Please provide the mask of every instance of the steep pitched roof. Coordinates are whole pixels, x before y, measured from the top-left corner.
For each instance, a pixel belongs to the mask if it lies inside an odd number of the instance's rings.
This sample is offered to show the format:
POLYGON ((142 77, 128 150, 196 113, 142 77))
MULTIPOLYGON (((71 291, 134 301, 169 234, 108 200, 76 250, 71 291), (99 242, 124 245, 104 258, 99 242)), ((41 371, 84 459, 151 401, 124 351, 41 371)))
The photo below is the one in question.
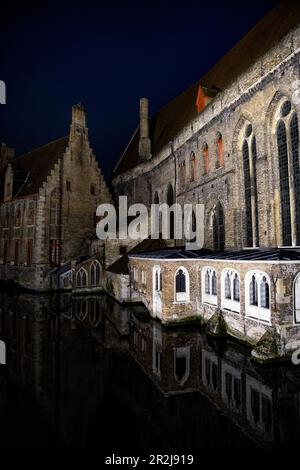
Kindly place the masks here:
MULTIPOLYGON (((290 31, 300 23, 300 0, 283 0, 254 26, 251 30, 213 67, 199 80, 161 109, 150 120, 150 127, 149 131, 152 148, 152 154, 156 154, 173 139, 191 121, 197 116, 196 101, 200 84, 204 88, 206 96, 215 96, 217 89, 222 90, 229 86, 237 77, 245 71, 260 57, 276 44, 290 31)), ((131 169, 138 164, 139 159, 138 154, 139 128, 134 134, 132 139, 116 167, 112 177, 114 177, 131 169)))
MULTIPOLYGON (((68 143, 69 137, 65 135, 65 137, 58 139, 12 160, 12 167, 14 176, 13 193, 13 197, 21 197, 37 193, 56 163, 63 154, 68 143)), ((3 202, 5 169, 0 176, 0 201, 3 202)))

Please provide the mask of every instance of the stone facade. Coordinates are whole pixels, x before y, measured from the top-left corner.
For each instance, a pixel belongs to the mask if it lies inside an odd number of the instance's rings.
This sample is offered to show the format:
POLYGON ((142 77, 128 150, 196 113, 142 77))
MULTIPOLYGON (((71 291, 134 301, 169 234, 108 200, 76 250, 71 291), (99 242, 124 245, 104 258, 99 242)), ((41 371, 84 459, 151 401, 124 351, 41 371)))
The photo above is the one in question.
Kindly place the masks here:
POLYGON ((28 288, 43 290, 57 287, 55 279, 51 275, 53 269, 88 253, 87 241, 95 236, 95 215, 98 204, 110 201, 110 196, 97 162, 89 143, 85 112, 81 104, 72 108, 72 120, 69 136, 49 144, 23 156, 11 160, 4 171, 2 189, 4 193, 0 209, 1 215, 0 230, 1 234, 0 269, 0 277, 4 280, 12 280, 28 288), (20 185, 19 177, 23 178, 20 185))
MULTIPOLYGON (((300 107, 299 92, 300 82, 299 67, 300 45, 299 41, 300 29, 298 28, 289 33, 277 46, 273 48, 226 89, 222 90, 173 140, 170 144, 147 160, 141 159, 134 168, 116 175, 113 181, 114 189, 117 195, 127 194, 129 203, 141 202, 149 206, 157 193, 160 204, 168 201, 168 188, 172 186, 175 201, 179 203, 200 203, 205 205, 205 247, 214 248, 212 220, 219 203, 223 207, 224 214, 225 248, 240 248, 248 246, 246 228, 246 210, 244 190, 243 147, 248 125, 252 126, 251 138, 256 140, 256 176, 259 247, 283 245, 280 199, 280 181, 276 130, 280 117, 280 111, 284 101, 289 101, 293 111, 299 116, 300 107), (221 159, 219 155, 218 140, 221 136, 222 140, 221 159), (207 145, 208 159, 206 164, 205 149, 207 145), (195 163, 191 163, 191 157, 195 155, 195 163)), ((291 204, 291 212, 295 211, 291 204)))

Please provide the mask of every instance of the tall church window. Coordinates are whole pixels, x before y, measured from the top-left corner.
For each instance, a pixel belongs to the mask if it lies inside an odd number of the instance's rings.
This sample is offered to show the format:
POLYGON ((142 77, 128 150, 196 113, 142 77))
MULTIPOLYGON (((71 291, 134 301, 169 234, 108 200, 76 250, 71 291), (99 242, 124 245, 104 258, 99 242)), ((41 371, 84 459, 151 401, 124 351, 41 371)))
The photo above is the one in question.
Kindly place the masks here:
POLYGON ((280 188, 281 215, 282 237, 283 246, 300 245, 300 178, 299 155, 299 126, 297 114, 292 111, 292 106, 290 101, 285 101, 282 106, 280 112, 280 119, 277 126, 277 143, 279 166, 280 188))
POLYGON ((191 182, 194 182, 196 178, 196 160, 194 152, 192 152, 190 158, 190 178, 191 182))
POLYGON ((259 246, 259 231, 258 208, 257 185, 257 152, 256 139, 253 130, 252 125, 248 124, 246 128, 242 149, 244 176, 244 187, 245 209, 245 220, 246 240, 246 244, 248 247, 255 246, 259 246))

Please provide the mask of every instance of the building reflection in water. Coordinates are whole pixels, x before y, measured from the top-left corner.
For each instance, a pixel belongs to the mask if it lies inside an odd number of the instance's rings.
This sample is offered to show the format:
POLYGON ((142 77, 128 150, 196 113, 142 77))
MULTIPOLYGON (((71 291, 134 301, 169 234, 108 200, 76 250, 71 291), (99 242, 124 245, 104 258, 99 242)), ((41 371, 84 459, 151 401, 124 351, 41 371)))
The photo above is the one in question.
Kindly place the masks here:
POLYGON ((150 319, 142 307, 124 308, 106 296, 36 295, 21 295, 15 298, 1 293, 0 338, 6 342, 7 366, 0 366, 0 388, 1 448, 96 448, 107 451, 133 448, 142 452, 160 450, 165 452, 198 451, 202 449, 276 448, 289 448, 298 443, 300 435, 299 414, 300 369, 289 365, 272 366, 261 368, 253 364, 247 351, 235 344, 211 341, 197 328, 163 328, 160 323, 150 319))

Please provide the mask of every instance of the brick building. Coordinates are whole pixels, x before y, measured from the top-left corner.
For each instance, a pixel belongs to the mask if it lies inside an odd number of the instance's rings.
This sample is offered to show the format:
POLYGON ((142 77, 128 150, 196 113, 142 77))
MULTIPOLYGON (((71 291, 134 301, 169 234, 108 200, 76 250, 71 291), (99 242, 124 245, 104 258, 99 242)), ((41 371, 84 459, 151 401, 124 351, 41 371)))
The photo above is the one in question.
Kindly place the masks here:
POLYGON ((81 104, 72 107, 72 119, 69 135, 49 143, 22 156, 15 158, 12 150, 2 144, 0 163, 1 172, 0 179, 0 278, 6 280, 13 280, 26 287, 41 290, 57 287, 55 279, 52 275, 55 269, 79 257, 88 255, 87 241, 95 236, 95 216, 97 204, 110 201, 110 196, 98 165, 89 143, 85 111, 81 104))
MULTIPOLYGON (((203 204, 205 208, 205 251, 192 253, 177 250, 129 256, 133 290, 146 305, 152 315, 165 322, 185 319, 195 316, 211 323, 212 331, 224 321, 227 332, 255 344, 273 334, 273 352, 276 356, 300 346, 299 316, 300 300, 299 280, 300 232, 300 172, 299 149, 300 78, 299 68, 300 48, 300 4, 296 1, 283 1, 266 16, 201 79, 152 116, 148 114, 149 101, 143 97, 140 102, 140 123, 114 171, 113 185, 116 195, 128 195, 129 203, 142 202, 148 207, 153 203, 203 204)), ((174 246, 181 246, 183 240, 174 240, 174 246)))

